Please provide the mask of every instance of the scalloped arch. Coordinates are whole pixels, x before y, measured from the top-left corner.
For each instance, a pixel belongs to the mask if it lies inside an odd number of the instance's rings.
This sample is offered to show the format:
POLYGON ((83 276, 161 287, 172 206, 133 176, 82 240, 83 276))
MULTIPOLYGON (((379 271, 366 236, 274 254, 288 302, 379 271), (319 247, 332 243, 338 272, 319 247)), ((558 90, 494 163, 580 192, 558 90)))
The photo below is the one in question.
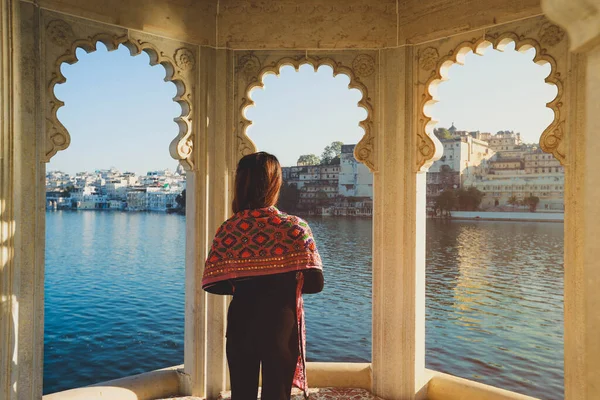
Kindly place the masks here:
POLYGON ((554 119, 541 135, 539 143, 542 150, 553 155, 565 166, 566 160, 566 154, 562 141, 564 137, 564 122, 561 118, 562 97, 564 93, 563 84, 560 78, 561 74, 557 69, 557 62, 536 39, 525 37, 512 32, 507 32, 499 35, 484 35, 482 38, 470 41, 463 41, 445 56, 435 62, 435 69, 425 85, 425 91, 420 107, 423 118, 418 134, 419 138, 419 150, 421 154, 419 158, 417 168, 421 170, 428 168, 435 160, 436 153, 430 150, 435 148, 434 140, 428 130, 432 129, 433 119, 424 113, 424 108, 437 101, 430 92, 437 84, 445 79, 444 74, 451 65, 456 64, 463 65, 465 55, 471 51, 478 54, 484 49, 488 47, 502 51, 509 43, 514 42, 516 50, 521 52, 531 49, 535 49, 534 63, 540 64, 549 63, 551 67, 551 73, 545 78, 545 82, 557 86, 557 96, 545 105, 554 112, 554 119), (422 153, 421 148, 429 149, 429 153, 422 153))
POLYGON ((253 123, 245 117, 245 110, 254 105, 254 101, 250 97, 250 93, 253 89, 265 87, 261 79, 268 74, 274 74, 278 76, 282 67, 287 66, 293 66, 297 72, 301 66, 307 64, 312 66, 316 72, 318 68, 325 65, 331 67, 333 71, 333 77, 342 74, 346 75, 350 78, 349 89, 357 89, 363 94, 357 106, 363 108, 367 113, 367 117, 363 120, 359 122, 359 126, 365 131, 364 135, 354 149, 354 155, 357 160, 365 164, 373 173, 377 170, 374 161, 375 141, 373 133, 373 108, 368 95, 368 90, 366 86, 355 73, 352 68, 345 66, 340 62, 328 57, 323 58, 308 56, 301 57, 285 57, 263 68, 258 72, 257 77, 252 79, 245 91, 245 96, 242 101, 240 109, 241 117, 241 130, 239 148, 241 156, 257 151, 257 147, 247 134, 247 128, 253 123))
POLYGON ((96 51, 98 42, 103 43, 109 51, 116 50, 122 43, 129 51, 132 57, 144 52, 148 54, 152 66, 160 64, 166 69, 165 81, 173 83, 176 87, 176 94, 173 100, 181 106, 182 114, 174 119, 179 128, 178 134, 172 141, 169 148, 171 156, 182 164, 188 170, 193 168, 192 154, 193 146, 193 140, 191 118, 192 111, 190 86, 181 72, 195 68, 195 57, 192 51, 184 47, 178 49, 172 58, 168 57, 165 53, 152 44, 141 40, 133 40, 126 35, 120 36, 102 33, 86 39, 78 39, 73 41, 68 50, 58 57, 51 72, 47 89, 50 107, 50 116, 46 116, 46 140, 43 161, 48 162, 58 151, 66 149, 71 141, 70 134, 57 117, 58 109, 65 104, 55 96, 54 89, 55 85, 65 83, 66 79, 60 69, 61 63, 74 64, 78 61, 76 54, 77 48, 81 48, 89 53, 96 51))

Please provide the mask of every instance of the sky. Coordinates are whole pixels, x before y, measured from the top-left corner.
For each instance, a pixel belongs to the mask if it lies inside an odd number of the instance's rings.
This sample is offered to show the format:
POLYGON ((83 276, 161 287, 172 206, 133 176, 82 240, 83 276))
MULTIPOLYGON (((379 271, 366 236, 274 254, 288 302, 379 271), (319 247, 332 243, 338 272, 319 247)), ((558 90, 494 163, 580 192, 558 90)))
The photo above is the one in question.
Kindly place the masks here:
MULTIPOLYGON (((63 64, 61 68, 67 82, 55 87, 55 94, 66 104, 58 110, 58 117, 71 134, 71 146, 55 155, 48 166, 49 171, 60 170, 71 174, 113 167, 142 174, 150 170, 175 169, 178 163, 169 156, 169 143, 177 136, 178 128, 173 119, 182 113, 180 106, 172 100, 177 90, 171 82, 164 82, 165 70, 161 65, 151 67, 146 53, 133 57, 123 45, 111 53, 99 42, 98 51, 88 54, 82 49, 77 50, 78 62, 72 65, 63 64)), ((246 110, 246 117, 252 121, 247 133, 260 149, 274 153, 284 165, 294 165, 301 154, 321 154, 325 146, 334 141, 356 144, 364 133, 358 122, 366 118, 366 111, 356 105, 362 95, 360 91, 348 89, 349 78, 341 74, 334 78, 330 67, 322 66, 316 73, 313 67, 304 64, 297 73, 292 67, 284 67, 279 76, 268 75, 263 78, 264 88, 255 89, 250 95, 256 105, 246 110)), ((510 130, 521 133, 525 142, 538 142, 541 134, 553 119, 553 112, 544 105, 556 96, 556 87, 543 83, 550 70, 550 65, 541 66, 532 62, 534 49, 521 53, 514 51, 514 45, 509 45, 503 53, 489 48, 483 56, 468 54, 463 65, 454 64, 450 69, 447 80, 439 84, 437 103, 426 111, 441 127, 449 127, 453 123, 460 130, 491 132, 510 130)))

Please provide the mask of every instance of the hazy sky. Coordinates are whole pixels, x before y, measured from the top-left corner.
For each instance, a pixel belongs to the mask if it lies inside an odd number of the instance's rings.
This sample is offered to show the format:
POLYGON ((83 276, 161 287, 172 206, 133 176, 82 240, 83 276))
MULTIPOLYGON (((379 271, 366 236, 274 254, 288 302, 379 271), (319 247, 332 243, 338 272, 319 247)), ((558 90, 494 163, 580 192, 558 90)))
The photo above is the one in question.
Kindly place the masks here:
MULTIPOLYGON (((165 71, 162 66, 150 67, 148 56, 144 54, 132 58, 123 46, 109 53, 100 42, 97 51, 89 55, 79 48, 77 54, 79 61, 73 65, 63 64, 62 70, 68 82, 55 88, 56 96, 66 103, 58 112, 58 117, 70 132, 72 141, 68 149, 57 154, 48 166, 48 170, 60 170, 70 173, 115 167, 121 170, 142 173, 154 169, 175 168, 177 164, 169 155, 168 148, 178 129, 173 120, 182 110, 173 100, 175 85, 164 81, 165 71)), ((247 132, 260 149, 275 153, 284 165, 294 165, 299 155, 311 153, 319 155, 327 144, 337 140, 350 144, 357 143, 364 132, 357 124, 367 113, 356 105, 362 93, 346 88, 350 79, 343 74, 333 78, 331 67, 321 67, 316 74, 311 66, 305 65, 297 72, 291 67, 284 68, 279 77, 272 75, 264 77, 265 88, 251 92, 256 106, 247 110, 247 117, 254 122, 247 132)), ((453 122, 458 129, 487 131, 512 130, 520 132, 526 142, 537 142, 542 131, 552 120, 552 111, 544 106, 556 95, 556 88, 543 82, 550 70, 548 65, 538 66, 532 62, 533 49, 524 54, 516 52, 512 46, 502 52, 488 50, 483 57, 469 53, 464 64, 451 67, 448 80, 438 85, 439 102, 428 111, 441 126, 449 127, 453 122)))

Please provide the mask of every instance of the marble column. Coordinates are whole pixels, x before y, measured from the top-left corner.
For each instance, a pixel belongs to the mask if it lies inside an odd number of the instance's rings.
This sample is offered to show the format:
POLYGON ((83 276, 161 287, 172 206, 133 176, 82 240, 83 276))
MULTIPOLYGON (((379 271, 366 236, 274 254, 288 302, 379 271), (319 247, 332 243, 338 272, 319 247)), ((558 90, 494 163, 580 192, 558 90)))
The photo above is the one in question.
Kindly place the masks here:
POLYGON ((590 400, 600 398, 600 216, 598 201, 600 194, 600 156, 600 69, 600 0, 542 0, 544 13, 568 32, 572 54, 571 72, 575 77, 575 83, 570 99, 570 120, 567 140, 568 150, 566 166, 565 221, 565 287, 564 291, 565 313, 565 399, 570 400, 590 400))
POLYGON ((18 54, 15 39, 17 32, 18 10, 15 6, 18 2, 7 0, 0 0, 0 7, 0 147, 0 328, 0 398, 13 400, 17 398, 15 385, 18 377, 17 355, 18 303, 15 296, 18 292, 16 288, 14 251, 15 218, 14 201, 15 136, 18 129, 18 111, 15 96, 18 73, 14 56, 18 54))
POLYGON ((382 50, 380 54, 380 79, 383 83, 379 96, 381 105, 376 116, 380 122, 379 152, 377 162, 378 170, 374 175, 374 191, 375 205, 373 226, 374 232, 373 269, 373 392, 380 397, 391 400, 412 399, 425 382, 424 372, 425 354, 425 247, 425 174, 416 173, 417 145, 413 127, 414 103, 414 87, 412 83, 412 47, 382 50))
POLYGON ((43 371, 43 314, 44 248, 45 165, 39 161, 43 146, 40 127, 41 114, 39 80, 40 55, 39 50, 39 8, 31 3, 7 0, 1 0, 0 17, 2 68, 0 87, 2 117, 0 124, 1 129, 0 186, 0 297, 2 302, 0 324, 0 398, 28 400, 41 398, 43 371))

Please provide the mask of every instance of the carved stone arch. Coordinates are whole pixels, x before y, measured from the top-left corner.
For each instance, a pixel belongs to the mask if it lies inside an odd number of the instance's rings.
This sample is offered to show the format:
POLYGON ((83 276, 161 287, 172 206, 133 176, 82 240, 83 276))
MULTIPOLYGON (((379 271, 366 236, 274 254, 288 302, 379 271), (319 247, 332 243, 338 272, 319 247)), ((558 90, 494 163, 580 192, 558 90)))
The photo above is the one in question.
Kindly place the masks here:
POLYGON ((332 54, 322 57, 309 55, 305 53, 299 54, 284 55, 259 52, 241 52, 236 59, 236 81, 239 88, 244 88, 243 94, 239 100, 239 120, 237 129, 238 157, 249 154, 257 150, 256 146, 247 135, 246 130, 253 123, 245 117, 245 109, 254 105, 249 93, 254 89, 263 86, 262 78, 267 74, 279 75, 281 68, 285 66, 293 66, 297 72, 302 65, 309 64, 317 71, 319 67, 326 65, 332 68, 334 77, 340 74, 348 75, 350 81, 348 89, 357 89, 363 94, 357 105, 365 110, 367 114, 366 118, 358 123, 364 131, 364 135, 355 148, 354 155, 357 160, 363 163, 374 173, 377 169, 375 161, 376 143, 376 135, 373 121, 374 115, 373 103, 368 90, 375 90, 377 66, 376 62, 377 56, 375 52, 363 52, 357 53, 349 52, 332 54))
POLYGON ((565 114, 563 108, 568 67, 568 44, 563 31, 543 17, 536 17, 518 23, 497 27, 492 30, 472 33, 467 37, 463 35, 441 42, 436 45, 422 45, 416 53, 416 59, 419 93, 419 113, 417 127, 417 170, 426 171, 441 155, 441 150, 432 131, 435 121, 425 113, 425 108, 437 101, 431 91, 438 83, 444 81, 446 72, 453 64, 463 64, 465 55, 472 51, 481 55, 484 49, 490 47, 502 51, 509 43, 514 42, 516 51, 526 51, 532 48, 536 50, 533 62, 540 64, 550 63, 551 73, 545 78, 545 82, 557 86, 557 96, 545 105, 554 112, 554 119, 541 135, 539 144, 543 151, 553 154, 564 166, 567 162, 564 137, 565 133, 565 114))
POLYGON ((192 129, 192 95, 195 86, 196 48, 184 43, 121 28, 78 19, 44 11, 42 22, 42 36, 43 56, 45 63, 43 82, 46 86, 44 102, 44 150, 41 161, 48 162, 59 151, 67 148, 71 142, 70 134, 57 117, 58 109, 65 104, 56 97, 54 90, 55 85, 65 83, 66 79, 61 71, 61 63, 73 64, 77 62, 76 49, 81 48, 88 53, 96 51, 98 42, 103 43, 109 51, 116 50, 121 44, 128 48, 131 55, 135 56, 144 52, 148 54, 152 66, 160 64, 166 69, 165 81, 173 83, 176 87, 176 94, 173 100, 181 106, 182 112, 175 120, 179 128, 177 136, 172 140, 169 150, 172 157, 177 160, 188 170, 194 168, 193 155, 193 147, 194 137, 192 129))

